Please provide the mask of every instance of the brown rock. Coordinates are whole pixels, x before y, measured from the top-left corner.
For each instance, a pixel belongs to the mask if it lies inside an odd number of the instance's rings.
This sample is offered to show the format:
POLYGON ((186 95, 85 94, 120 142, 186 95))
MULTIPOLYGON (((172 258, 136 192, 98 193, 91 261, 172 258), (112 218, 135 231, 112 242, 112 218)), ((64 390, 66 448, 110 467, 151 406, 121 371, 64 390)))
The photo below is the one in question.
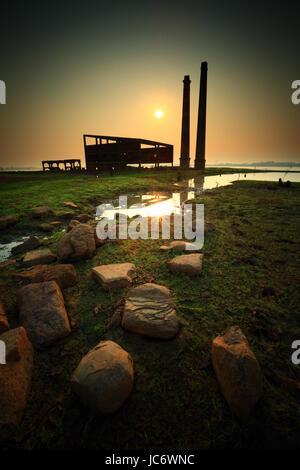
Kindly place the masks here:
POLYGON ((223 394, 232 411, 238 415, 242 420, 246 420, 255 405, 262 395, 263 389, 263 383, 261 370, 258 361, 250 348, 246 338, 238 326, 233 326, 215 338, 212 344, 212 360, 215 372, 223 394))
POLYGON ((179 324, 173 304, 170 295, 170 291, 166 287, 151 283, 147 283, 131 289, 128 294, 125 304, 122 319, 122 327, 130 331, 155 338, 165 339, 169 339, 175 336, 179 330, 179 324))
POLYGON ((77 277, 76 272, 72 264, 61 264, 59 265, 50 266, 46 265, 40 265, 32 267, 24 271, 14 274, 14 278, 19 281, 23 281, 27 283, 36 283, 53 280, 57 282, 57 283, 61 289, 71 287, 77 283, 77 277))
POLYGON ((73 203, 75 202, 71 202, 67 201, 69 202, 62 202, 62 206, 63 205, 66 207, 72 208, 76 208, 78 207, 77 204, 73 203))
POLYGON ((176 257, 167 263, 168 268, 175 273, 179 273, 186 274, 190 276, 196 276, 200 275, 202 270, 202 266, 203 254, 197 253, 182 255, 176 257))
POLYGON ((4 333, 0 336, 0 340, 6 344, 6 364, 0 365, 0 431, 1 437, 6 437, 13 427, 19 423, 22 417, 24 409, 26 405, 27 397, 31 382, 33 363, 33 349, 31 344, 27 337, 25 329, 22 326, 4 333))
POLYGON ((0 335, 9 329, 9 325, 4 308, 2 303, 0 300, 0 335))
POLYGON ((135 265, 131 263, 122 263, 118 264, 113 264, 97 266, 92 269, 92 275, 95 279, 98 282, 106 289, 128 287, 132 284, 132 279, 136 269, 135 265))
POLYGON ((39 238, 35 236, 31 236, 33 237, 28 238, 25 242, 12 248, 12 254, 15 255, 26 252, 27 251, 32 250, 39 247, 42 243, 42 240, 39 238))
POLYGON ((30 284, 21 288, 18 293, 18 301, 20 316, 20 322, 26 329, 29 338, 34 346, 38 348, 49 345, 61 338, 69 334, 71 330, 61 291, 59 287, 55 281, 48 281, 46 282, 36 283, 30 284))
POLYGON ((87 224, 80 224, 75 227, 69 232, 64 235, 59 241, 57 245, 57 256, 63 260, 72 259, 91 258, 93 255, 96 249, 94 234, 94 228, 87 224))
POLYGON ((118 410, 123 404, 128 397, 132 389, 134 375, 132 358, 125 350, 113 341, 102 341, 85 356, 83 358, 74 372, 71 380, 72 388, 85 404, 98 412, 105 413, 112 413, 118 410))
POLYGON ((71 231, 73 228, 81 224, 80 223, 78 220, 74 219, 72 219, 69 223, 67 228, 67 232, 71 231))
POLYGON ((185 251, 193 251, 198 250, 198 248, 196 244, 187 242, 180 240, 176 240, 178 241, 173 241, 166 245, 164 245, 160 246, 160 249, 162 250, 166 250, 185 251))
POLYGON ((42 231, 47 232, 52 232, 54 228, 50 223, 44 223, 40 225, 39 226, 39 227, 42 231))
POLYGON ((60 212, 56 214, 57 217, 62 220, 71 219, 74 217, 74 213, 70 211, 62 211, 64 212, 60 212))
POLYGON ((54 215, 54 212, 50 207, 46 206, 40 206, 36 208, 35 208, 32 214, 33 218, 37 218, 37 219, 50 217, 54 215))
POLYGON ((23 265, 26 267, 30 267, 35 265, 44 264, 50 263, 55 261, 56 259, 56 255, 55 255, 48 249, 39 249, 37 250, 31 251, 26 254, 23 260, 23 265))
POLYGON ((16 217, 9 215, 5 216, 0 217, 0 230, 2 230, 10 227, 11 226, 15 225, 18 221, 18 220, 16 217))

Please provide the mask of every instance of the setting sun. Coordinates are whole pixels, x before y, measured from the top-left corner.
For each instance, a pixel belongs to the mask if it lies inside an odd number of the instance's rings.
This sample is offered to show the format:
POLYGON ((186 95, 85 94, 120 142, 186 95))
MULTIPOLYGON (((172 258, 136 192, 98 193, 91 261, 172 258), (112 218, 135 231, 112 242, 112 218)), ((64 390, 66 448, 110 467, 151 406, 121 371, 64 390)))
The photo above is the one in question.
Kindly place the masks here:
POLYGON ((164 113, 163 112, 162 110, 156 110, 155 113, 155 117, 159 119, 160 118, 162 118, 164 113))

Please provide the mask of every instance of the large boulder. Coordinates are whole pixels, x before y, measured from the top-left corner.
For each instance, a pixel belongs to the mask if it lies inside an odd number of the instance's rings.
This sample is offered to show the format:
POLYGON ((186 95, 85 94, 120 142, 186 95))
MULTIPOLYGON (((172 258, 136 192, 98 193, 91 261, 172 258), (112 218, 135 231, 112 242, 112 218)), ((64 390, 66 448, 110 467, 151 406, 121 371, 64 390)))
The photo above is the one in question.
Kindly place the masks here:
POLYGON ((222 333, 213 340, 212 347, 212 360, 214 369, 223 394, 232 411, 243 420, 247 419, 252 409, 262 395, 263 389, 263 380, 260 366, 254 354, 251 350, 246 338, 238 326, 233 326, 222 333))
POLYGON ((0 302, 0 335, 9 329, 9 325, 4 308, 4 307, 1 301, 0 302))
POLYGON ((18 293, 18 301, 20 316, 20 322, 26 329, 28 336, 35 348, 39 348, 50 345, 57 340, 64 337, 69 334, 71 330, 61 291, 59 287, 55 281, 49 281, 45 282, 30 284, 21 288, 18 293))
POLYGON ((67 228, 67 232, 71 231, 73 228, 81 224, 80 223, 78 220, 74 219, 72 219, 69 223, 67 228))
POLYGON ((201 274, 202 268, 202 264, 203 254, 198 253, 189 254, 185 255, 177 256, 167 263, 168 268, 175 273, 180 273, 185 274, 191 276, 197 276, 201 274))
POLYGON ((39 238, 35 236, 33 236, 29 238, 24 242, 17 246, 13 247, 11 251, 13 255, 17 255, 37 248, 42 244, 42 240, 39 238))
POLYGON ((26 267, 30 267, 35 265, 44 264, 50 263, 55 261, 56 259, 56 255, 52 253, 50 249, 39 249, 37 250, 31 251, 27 253, 26 254, 23 260, 23 265, 26 267))
POLYGON ((16 217, 9 215, 5 216, 0 217, 0 230, 2 230, 10 227, 11 226, 15 225, 18 221, 18 220, 16 217))
POLYGON ((10 330, 0 335, 0 341, 3 341, 6 347, 6 364, 0 364, 0 433, 1 437, 6 437, 11 430, 13 426, 17 425, 21 420, 26 403, 31 381, 33 365, 33 349, 31 344, 23 327, 10 330))
POLYGON ((36 283, 55 280, 61 289, 71 287, 77 283, 77 277, 75 269, 72 264, 60 264, 58 265, 49 266, 47 265, 40 265, 29 268, 24 271, 20 272, 14 274, 14 278, 19 281, 23 281, 25 283, 36 283))
POLYGON ((170 290, 163 286, 151 283, 147 283, 131 289, 128 294, 125 304, 122 319, 122 327, 133 332, 151 337, 163 339, 169 339, 175 336, 179 330, 179 323, 170 295, 170 290))
POLYGON ((112 413, 118 410, 123 404, 132 390, 134 374, 132 357, 120 346, 112 341, 102 341, 86 355, 82 359, 72 376, 71 380, 72 388, 85 404, 97 412, 106 413, 112 413))
POLYGON ((118 264, 101 265, 92 268, 92 275, 96 281, 100 283, 105 289, 128 287, 131 286, 133 277, 136 271, 135 265, 131 263, 122 263, 118 264))
POLYGON ((46 218, 50 217, 54 215, 54 211, 49 207, 47 206, 40 206, 36 208, 35 208, 32 213, 33 218, 41 219, 42 218, 46 218))
POLYGON ((66 233, 59 241, 57 245, 57 256, 63 260, 71 259, 75 260, 83 258, 91 258, 93 255, 96 249, 94 234, 94 228, 87 224, 79 224, 73 228, 70 232, 66 233))

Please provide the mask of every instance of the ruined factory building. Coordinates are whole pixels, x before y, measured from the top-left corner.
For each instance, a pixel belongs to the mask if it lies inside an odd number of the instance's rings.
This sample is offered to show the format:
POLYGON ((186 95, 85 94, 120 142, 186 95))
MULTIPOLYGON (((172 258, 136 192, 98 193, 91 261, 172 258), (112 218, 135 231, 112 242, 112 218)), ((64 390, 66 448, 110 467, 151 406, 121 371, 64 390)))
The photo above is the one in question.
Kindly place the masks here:
POLYGON ((43 172, 44 171, 49 171, 56 172, 64 170, 62 171, 74 171, 81 170, 81 160, 79 159, 67 159, 63 160, 52 160, 42 161, 43 172))
POLYGON ((157 166, 162 163, 171 163, 173 166, 173 145, 142 139, 93 135, 83 135, 86 164, 87 171, 96 171, 103 168, 113 168, 124 167, 128 164, 137 164, 140 166, 143 164, 153 164, 157 166))

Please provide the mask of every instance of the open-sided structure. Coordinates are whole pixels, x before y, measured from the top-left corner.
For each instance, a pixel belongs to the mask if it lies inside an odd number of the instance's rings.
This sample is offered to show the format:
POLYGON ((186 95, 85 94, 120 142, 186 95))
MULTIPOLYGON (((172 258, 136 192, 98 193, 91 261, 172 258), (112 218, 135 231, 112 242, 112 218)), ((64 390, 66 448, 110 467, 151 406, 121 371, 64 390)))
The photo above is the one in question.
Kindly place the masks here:
POLYGON ((96 171, 105 168, 117 168, 124 167, 128 164, 137 164, 140 166, 143 164, 153 164, 157 166, 162 163, 171 163, 173 166, 173 145, 142 139, 93 135, 83 135, 86 164, 87 171, 96 171))
POLYGON ((81 170, 81 160, 79 159, 68 159, 64 160, 52 160, 42 161, 43 171, 50 171, 55 172, 64 170, 65 171, 74 171, 81 170), (60 165, 63 165, 63 168, 60 167, 60 165))

